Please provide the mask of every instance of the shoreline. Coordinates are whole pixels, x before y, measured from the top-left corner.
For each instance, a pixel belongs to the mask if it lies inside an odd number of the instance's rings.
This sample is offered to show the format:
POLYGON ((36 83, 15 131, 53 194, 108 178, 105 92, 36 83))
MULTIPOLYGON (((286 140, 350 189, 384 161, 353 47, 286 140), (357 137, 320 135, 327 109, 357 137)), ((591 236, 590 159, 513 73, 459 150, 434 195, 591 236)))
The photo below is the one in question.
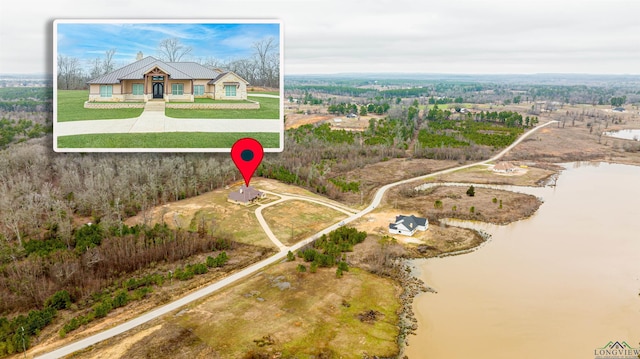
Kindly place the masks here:
MULTIPOLYGON (((429 286, 423 279, 422 265, 430 258, 441 258, 462 255, 472 253, 478 250, 491 240, 492 234, 477 228, 467 228, 483 236, 484 240, 472 248, 449 252, 434 256, 404 259, 404 262, 410 270, 410 275, 421 281, 428 290, 418 293, 411 298, 410 310, 412 323, 411 330, 407 333, 416 335, 416 331, 420 324, 425 324, 425 319, 415 308, 416 299, 421 295, 429 292, 437 294, 437 289, 429 286)), ((529 186, 542 188, 547 187, 554 187, 557 180, 565 169, 567 165, 579 163, 583 163, 588 166, 597 166, 602 163, 640 167, 640 164, 609 160, 595 160, 579 161, 561 161, 552 165, 563 167, 545 178, 545 183, 549 183, 549 179, 553 179, 553 185, 543 185, 529 186)), ((538 212, 539 206, 535 212, 526 218, 522 218, 506 223, 477 222, 481 224, 498 225, 498 226, 507 225, 522 220, 528 219, 538 212)), ((407 338, 402 338, 405 345, 400 348, 398 358, 409 359, 409 357, 405 355, 406 349, 409 345, 407 338)), ((453 221, 467 221, 454 218, 453 221)), ((457 226, 449 222, 446 225, 457 226)), ((446 182, 440 184, 447 186, 446 182)), ((445 218, 445 222, 449 221, 445 218)))

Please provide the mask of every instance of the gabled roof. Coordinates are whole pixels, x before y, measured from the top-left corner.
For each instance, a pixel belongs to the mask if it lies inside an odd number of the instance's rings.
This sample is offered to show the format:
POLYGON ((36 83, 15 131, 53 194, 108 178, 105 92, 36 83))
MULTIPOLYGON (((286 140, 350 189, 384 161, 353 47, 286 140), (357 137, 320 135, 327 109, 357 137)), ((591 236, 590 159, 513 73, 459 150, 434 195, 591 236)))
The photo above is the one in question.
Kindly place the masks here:
POLYGON ((232 200, 244 203, 247 203, 263 195, 264 194, 251 186, 247 187, 243 184, 237 192, 233 192, 229 193, 228 198, 232 200))
POLYGON ((221 73, 219 71, 213 70, 194 62, 167 62, 156 59, 151 56, 149 56, 97 78, 88 81, 88 84, 114 84, 119 82, 124 79, 144 79, 144 74, 156 67, 167 73, 171 79, 214 79, 220 77, 221 73))
MULTIPOLYGON (((209 80, 208 84, 214 84, 218 82, 223 78, 228 75, 232 74, 239 79, 244 82, 248 85, 250 83, 238 75, 230 71, 228 71, 226 72, 221 73, 210 81, 209 80)), ((240 84, 236 81, 232 81, 234 82, 225 82, 225 84, 236 84, 234 85, 240 84)))
POLYGON ((496 171, 505 171, 512 170, 516 168, 514 165, 509 162, 501 162, 497 164, 492 168, 496 171))
POLYGON ((417 217, 413 215, 410 216, 398 215, 394 223, 389 224, 389 228, 395 230, 401 226, 408 230, 412 231, 419 226, 426 226, 427 222, 426 218, 417 217))

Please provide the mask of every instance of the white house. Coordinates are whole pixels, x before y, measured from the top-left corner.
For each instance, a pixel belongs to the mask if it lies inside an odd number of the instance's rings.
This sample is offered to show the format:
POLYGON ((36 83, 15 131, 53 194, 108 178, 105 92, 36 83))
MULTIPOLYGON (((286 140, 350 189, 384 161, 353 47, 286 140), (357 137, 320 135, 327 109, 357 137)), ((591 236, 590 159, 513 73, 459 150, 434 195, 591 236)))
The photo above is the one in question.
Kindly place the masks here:
POLYGON ((411 236, 418 230, 422 231, 426 231, 428 227, 428 219, 426 218, 417 217, 413 215, 410 216, 398 215, 395 220, 395 223, 389 223, 389 233, 396 234, 400 234, 404 235, 411 236))
POLYGON ((493 168, 494 173, 495 172, 504 173, 510 173, 516 171, 517 169, 514 165, 509 162, 499 162, 501 163, 497 163, 493 168))

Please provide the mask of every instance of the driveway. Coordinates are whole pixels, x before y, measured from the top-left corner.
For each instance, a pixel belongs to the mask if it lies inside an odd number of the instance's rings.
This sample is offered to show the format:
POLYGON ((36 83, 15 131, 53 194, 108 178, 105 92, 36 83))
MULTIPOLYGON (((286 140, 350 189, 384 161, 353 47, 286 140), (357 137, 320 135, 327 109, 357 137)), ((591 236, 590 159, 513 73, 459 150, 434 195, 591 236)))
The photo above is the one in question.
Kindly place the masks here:
POLYGON ((149 102, 142 114, 138 117, 125 119, 97 120, 58 122, 54 123, 54 132, 56 136, 107 133, 140 133, 163 132, 252 132, 256 133, 265 132, 281 132, 284 124, 278 119, 180 119, 167 117, 164 113, 164 103, 153 103, 149 102))

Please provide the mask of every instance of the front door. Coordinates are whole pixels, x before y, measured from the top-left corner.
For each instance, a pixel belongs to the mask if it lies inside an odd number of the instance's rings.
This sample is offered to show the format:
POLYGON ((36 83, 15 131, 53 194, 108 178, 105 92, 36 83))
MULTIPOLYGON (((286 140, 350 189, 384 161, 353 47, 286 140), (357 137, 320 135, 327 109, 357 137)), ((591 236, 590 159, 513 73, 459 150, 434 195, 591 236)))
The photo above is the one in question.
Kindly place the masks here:
POLYGON ((162 82, 154 82, 153 85, 153 98, 163 98, 163 86, 164 86, 162 82))

